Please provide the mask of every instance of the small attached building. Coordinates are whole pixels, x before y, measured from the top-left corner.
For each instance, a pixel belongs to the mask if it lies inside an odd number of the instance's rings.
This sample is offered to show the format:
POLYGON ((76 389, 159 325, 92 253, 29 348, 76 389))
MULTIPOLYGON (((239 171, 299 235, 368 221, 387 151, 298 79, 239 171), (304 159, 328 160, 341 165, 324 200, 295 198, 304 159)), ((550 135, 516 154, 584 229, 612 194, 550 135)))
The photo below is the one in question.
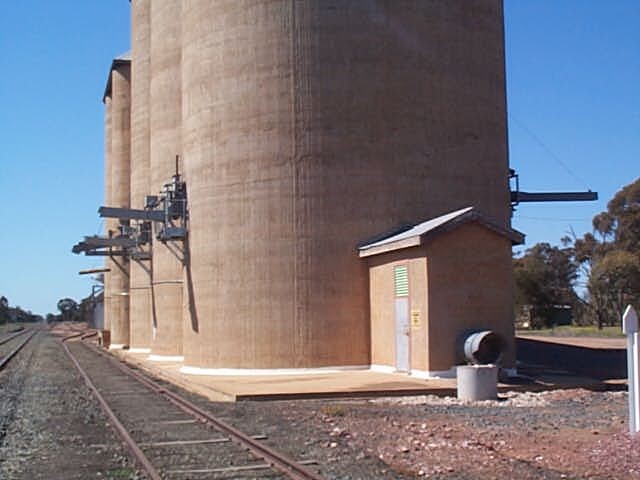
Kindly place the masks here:
POLYGON ((506 368, 513 368, 515 364, 512 276, 512 245, 524 243, 524 236, 520 232, 498 226, 471 206, 433 219, 387 236, 359 247, 360 255, 368 261, 369 269, 371 321, 371 362, 374 369, 405 372, 420 376, 445 376, 454 372, 453 367, 463 362, 460 353, 464 335, 472 331, 491 330, 503 337, 506 347, 500 364, 506 368))

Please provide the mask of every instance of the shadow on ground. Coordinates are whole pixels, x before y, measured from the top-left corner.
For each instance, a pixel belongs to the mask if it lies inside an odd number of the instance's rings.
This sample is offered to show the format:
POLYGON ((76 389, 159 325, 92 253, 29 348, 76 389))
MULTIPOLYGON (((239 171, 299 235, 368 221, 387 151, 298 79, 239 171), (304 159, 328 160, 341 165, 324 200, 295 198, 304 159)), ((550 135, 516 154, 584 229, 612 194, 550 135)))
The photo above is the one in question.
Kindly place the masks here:
POLYGON ((550 342, 542 340, 536 340, 529 338, 517 338, 516 341, 518 362, 526 366, 537 366, 560 372, 567 372, 602 381, 626 379, 627 371, 626 350, 619 348, 594 348, 550 342))

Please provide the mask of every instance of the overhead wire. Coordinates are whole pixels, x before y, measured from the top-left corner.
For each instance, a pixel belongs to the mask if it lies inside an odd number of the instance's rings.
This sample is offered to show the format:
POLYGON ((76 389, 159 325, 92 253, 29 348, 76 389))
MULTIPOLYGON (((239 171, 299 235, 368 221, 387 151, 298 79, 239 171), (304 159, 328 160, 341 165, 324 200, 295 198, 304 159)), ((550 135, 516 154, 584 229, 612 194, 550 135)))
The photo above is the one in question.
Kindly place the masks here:
POLYGON ((566 173, 570 175, 572 178, 588 189, 588 185, 584 178, 581 177, 572 170, 558 155, 529 128, 520 120, 511 113, 509 113, 509 117, 513 120, 513 123, 523 130, 526 133, 559 165, 564 169, 566 173))
POLYGON ((541 217, 535 217, 518 215, 518 218, 521 219, 541 221, 551 221, 574 222, 591 222, 591 219, 581 218, 563 218, 541 217))

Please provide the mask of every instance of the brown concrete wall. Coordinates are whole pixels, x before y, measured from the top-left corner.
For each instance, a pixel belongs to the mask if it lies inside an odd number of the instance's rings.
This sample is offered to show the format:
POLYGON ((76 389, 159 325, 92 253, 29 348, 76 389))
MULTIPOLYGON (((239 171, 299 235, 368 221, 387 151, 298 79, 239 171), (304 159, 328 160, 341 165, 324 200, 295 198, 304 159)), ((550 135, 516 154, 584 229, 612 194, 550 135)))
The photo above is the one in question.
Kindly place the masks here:
POLYGON ((371 327, 371 364, 395 367, 395 295, 394 268, 399 265, 406 265, 409 273, 409 311, 420 312, 420 327, 412 327, 410 333, 410 369, 415 370, 427 370, 428 349, 426 324, 427 308, 426 272, 426 261, 424 249, 420 247, 379 255, 368 258, 370 281, 371 327))
MULTIPOLYGON (((105 186, 104 205, 111 205, 111 191, 112 179, 111 170, 112 130, 111 107, 111 97, 107 95, 104 99, 105 111, 105 157, 104 180, 105 186)), ((104 276, 104 330, 110 330, 111 324, 112 309, 111 304, 112 291, 110 278, 112 277, 108 271, 104 276)), ((105 236, 109 236, 109 230, 113 229, 114 220, 110 219, 106 219, 104 223, 105 236)), ((110 257, 105 257, 105 268, 113 270, 113 265, 110 257)))
MULTIPOLYGON (((151 4, 150 19, 150 162, 151 193, 159 192, 165 183, 168 183, 175 172, 175 156, 181 154, 181 19, 180 15, 182 2, 171 0, 153 0, 151 4)), ((154 240, 153 247, 152 274, 152 308, 155 333, 152 339, 151 347, 153 355, 182 355, 182 316, 183 260, 182 245, 178 242, 169 242, 165 244, 154 240)))
POLYGON ((509 240, 477 224, 467 224, 436 238, 426 246, 427 258, 428 293, 429 369, 433 371, 446 370, 456 364, 456 343, 463 332, 470 329, 489 329, 498 332, 508 341, 509 349, 504 357, 503 366, 513 367, 515 362, 515 350, 514 343, 511 244, 509 240))
MULTIPOLYGON (((112 96, 111 111, 112 128, 111 137, 111 206, 129 208, 130 202, 130 134, 131 104, 130 64, 117 64, 111 71, 111 92, 112 96)), ((111 302, 111 344, 129 345, 129 263, 127 259, 122 257, 115 257, 112 261, 110 274, 111 302)))
POLYGON ((413 223, 473 204, 505 226, 509 221, 506 137, 502 8, 500 0, 319 2, 310 0, 255 2, 193 0, 183 3, 183 140, 191 219, 190 241, 194 320, 185 340, 187 365, 210 367, 308 367, 369 363, 368 270, 355 251, 356 244, 402 223, 413 223))
POLYGON ((409 263, 410 313, 410 324, 414 321, 413 316, 416 315, 416 324, 411 324, 410 337, 410 366, 412 370, 429 371, 429 366, 428 362, 429 352, 427 324, 428 306, 427 283, 427 261, 424 256, 424 251, 420 258, 412 259, 409 263))
MULTIPOLYGON (((149 178, 150 174, 149 102, 150 96, 150 12, 151 0, 131 0, 132 23, 131 40, 132 46, 131 85, 132 97, 131 120, 131 207, 137 209, 144 208, 144 196, 151 194, 149 178)), ((150 262, 132 260, 130 264, 130 347, 135 348, 150 348, 152 331, 150 262)), ((142 249, 147 251, 148 247, 142 249)))

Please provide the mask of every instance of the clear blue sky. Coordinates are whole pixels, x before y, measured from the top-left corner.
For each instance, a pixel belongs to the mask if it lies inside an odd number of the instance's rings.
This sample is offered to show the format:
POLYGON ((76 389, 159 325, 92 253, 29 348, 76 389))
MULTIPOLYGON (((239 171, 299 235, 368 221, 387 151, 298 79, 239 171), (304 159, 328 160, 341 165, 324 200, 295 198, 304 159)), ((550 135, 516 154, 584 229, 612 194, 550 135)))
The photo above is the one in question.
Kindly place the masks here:
MULTIPOLYGON (((103 111, 101 99, 111 58, 129 49, 129 1, 23 0, 3 2, 0 8, 0 45, 4 66, 0 84, 0 213, 3 225, 0 237, 0 294, 8 296, 10 303, 42 314, 55 311, 57 299, 67 296, 79 299, 90 293, 91 280, 77 275, 78 270, 101 265, 102 260, 73 255, 69 249, 84 235, 102 231, 96 210, 103 200, 103 111)), ((505 0, 510 156, 512 166, 519 172, 523 191, 592 189, 600 192, 600 202, 581 204, 521 204, 513 219, 514 226, 527 234, 527 246, 542 241, 556 243, 572 227, 578 235, 591 230, 591 219, 620 187, 640 176, 640 0, 505 0)))

